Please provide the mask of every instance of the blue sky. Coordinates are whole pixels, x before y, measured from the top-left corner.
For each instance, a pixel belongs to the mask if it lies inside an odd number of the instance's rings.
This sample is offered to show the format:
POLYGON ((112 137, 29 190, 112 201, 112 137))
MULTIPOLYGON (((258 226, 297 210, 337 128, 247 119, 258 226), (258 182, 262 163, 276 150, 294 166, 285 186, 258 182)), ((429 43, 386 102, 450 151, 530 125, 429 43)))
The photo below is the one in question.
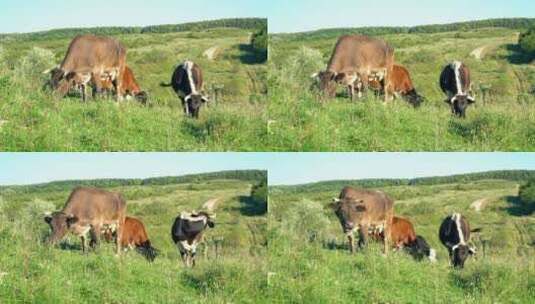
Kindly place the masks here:
POLYGON ((25 32, 67 27, 79 27, 121 25, 147 25, 184 22, 233 17, 269 17, 270 32, 293 32, 335 27, 346 27, 392 25, 414 25, 451 22, 503 17, 535 17, 535 0, 426 0, 382 0, 378 1, 362 0, 198 0, 188 1, 166 0, 102 0, 80 1, 52 0, 0 0, 0 33, 13 32, 25 32))
POLYGON ((307 183, 324 180, 374 178, 406 178, 432 176, 505 169, 526 169, 535 170, 535 153, 0 153, 0 184, 27 184, 70 179, 119 178, 139 178, 176 175, 224 170, 245 169, 261 169, 269 171, 269 181, 271 185, 307 183))

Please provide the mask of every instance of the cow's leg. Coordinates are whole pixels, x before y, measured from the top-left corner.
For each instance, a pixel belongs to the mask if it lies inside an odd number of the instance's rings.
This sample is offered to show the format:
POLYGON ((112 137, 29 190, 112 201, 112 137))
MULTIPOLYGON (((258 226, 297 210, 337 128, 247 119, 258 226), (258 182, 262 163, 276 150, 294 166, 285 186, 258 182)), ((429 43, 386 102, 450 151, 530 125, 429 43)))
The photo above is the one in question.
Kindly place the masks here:
POLYGON ((80 86, 82 97, 82 101, 85 102, 86 102, 86 86, 85 84, 81 84, 80 86))
POLYGON ((369 75, 368 73, 364 73, 360 75, 361 89, 360 97, 361 95, 362 97, 362 92, 366 92, 366 95, 369 85, 369 75))
POLYGON ((361 225, 359 231, 359 247, 363 248, 367 245, 368 231, 368 225, 361 225))
POLYGON ((358 99, 361 99, 362 97, 362 84, 359 80, 357 84, 358 99))
POLYGON ((93 98, 95 98, 102 93, 102 87, 103 87, 102 83, 101 74, 99 73, 93 73, 92 76, 94 86, 93 91, 93 98))
POLYGON ((393 100, 393 98, 390 93, 391 93, 391 83, 389 79, 391 70, 390 72, 388 69, 385 69, 384 78, 383 77, 384 87, 383 85, 384 90, 385 102, 387 102, 393 100))
POLYGON ((83 235, 80 236, 81 239, 82 253, 86 253, 87 247, 86 243, 87 239, 87 236, 83 235))
POLYGON ((192 268, 195 267, 195 260, 196 252, 194 252, 196 251, 192 252, 191 257, 191 266, 192 268))
POLYGON ((118 73, 115 84, 116 94, 116 100, 118 101, 122 101, 123 99, 122 93, 123 87, 122 77, 124 72, 124 70, 122 73, 118 73))
POLYGON ((354 89, 355 89, 353 84, 349 84, 348 87, 348 94, 350 98, 351 101, 354 101, 354 89))
POLYGON ((100 224, 96 224, 91 227, 90 231, 91 239, 92 244, 93 242, 93 247, 96 248, 100 243, 100 238, 101 226, 100 224))
POLYGON ((354 239, 353 232, 349 232, 351 233, 347 234, 348 243, 349 245, 350 253, 354 253, 355 252, 354 243, 354 239))
POLYGON ((124 224, 124 220, 122 221, 119 220, 117 224, 116 237, 116 254, 119 255, 121 254, 121 248, 123 237, 122 230, 123 232, 124 224))
POLYGON ((391 227, 390 222, 389 224, 387 220, 383 223, 384 227, 384 254, 386 255, 390 246, 391 238, 391 227))

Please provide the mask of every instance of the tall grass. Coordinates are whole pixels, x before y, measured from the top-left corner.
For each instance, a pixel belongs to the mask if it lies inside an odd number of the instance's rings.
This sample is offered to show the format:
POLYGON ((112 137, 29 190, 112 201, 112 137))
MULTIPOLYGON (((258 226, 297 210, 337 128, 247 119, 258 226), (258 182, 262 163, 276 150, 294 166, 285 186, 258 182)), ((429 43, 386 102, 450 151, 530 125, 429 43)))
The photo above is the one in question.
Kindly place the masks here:
POLYGON ((60 209, 68 195, 68 191, 42 191, 34 192, 30 189, 23 193, 4 188, 0 194, 0 279, 0 298, 2 303, 181 303, 260 303, 267 302, 266 219, 264 214, 250 215, 242 211, 255 201, 247 200, 252 185, 243 181, 223 180, 219 182, 157 186, 129 186, 117 187, 110 189, 122 192, 127 200, 128 214, 143 221, 152 244, 160 251, 154 263, 148 263, 143 256, 133 251, 116 257, 113 244, 103 243, 97 250, 82 255, 80 248, 80 240, 71 235, 58 247, 45 246, 43 242, 50 230, 43 220, 43 212, 60 209), (170 230, 174 219, 181 210, 199 209, 204 201, 216 197, 220 197, 215 228, 205 232, 205 246, 200 246, 195 269, 186 269, 180 259, 178 251, 171 239, 170 230))
POLYGON ((502 29, 487 29, 475 31, 462 32, 460 37, 456 32, 432 34, 392 34, 380 36, 396 47, 396 61, 409 69, 417 91, 428 99, 421 108, 415 109, 401 99, 386 105, 371 93, 362 100, 351 102, 341 87, 337 98, 320 102, 309 75, 324 68, 338 36, 309 33, 309 39, 302 40, 288 36, 274 36, 270 48, 270 62, 268 66, 269 100, 269 137, 271 149, 279 151, 518 151, 532 151, 534 147, 535 97, 530 94, 534 66, 514 63, 515 50, 510 47, 516 40, 514 31, 502 29), (443 66, 454 60, 462 60, 471 68, 473 85, 477 100, 477 104, 467 110, 467 118, 463 120, 452 116, 438 85, 438 76, 443 66), (469 55, 475 48, 485 46, 486 53, 481 61, 469 55))
POLYGON ((295 303, 513 303, 531 303, 535 293, 534 277, 535 269, 533 240, 535 225, 532 217, 515 215, 512 211, 516 206, 512 199, 517 193, 517 185, 513 182, 495 180, 455 184, 408 186, 392 186, 381 188, 395 199, 394 211, 397 215, 408 218, 413 222, 417 234, 423 235, 433 248, 437 250, 438 262, 416 261, 405 252, 392 252, 386 257, 382 255, 382 245, 372 242, 366 249, 350 254, 339 223, 331 209, 326 206, 330 198, 338 193, 339 188, 311 190, 306 192, 288 192, 283 188, 273 187, 270 192, 269 237, 269 295, 274 302, 295 303), (478 247, 478 254, 466 262, 464 270, 455 270, 449 264, 447 252, 438 239, 438 228, 442 219, 453 211, 463 213, 469 220, 472 227, 482 228, 481 234, 472 235, 472 242, 478 247), (469 207, 472 202, 485 197, 490 201, 479 213, 469 207))

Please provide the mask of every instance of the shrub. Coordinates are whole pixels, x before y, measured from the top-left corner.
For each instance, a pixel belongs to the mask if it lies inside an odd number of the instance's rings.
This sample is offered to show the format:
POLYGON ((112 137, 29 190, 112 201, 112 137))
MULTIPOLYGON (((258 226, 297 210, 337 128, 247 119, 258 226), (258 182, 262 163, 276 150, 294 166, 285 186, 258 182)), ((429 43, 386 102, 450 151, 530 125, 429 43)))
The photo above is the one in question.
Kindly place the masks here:
POLYGON ((55 65, 55 60, 53 52, 49 50, 37 47, 30 49, 25 56, 21 57, 18 63, 15 68, 15 79, 19 82, 26 84, 39 84, 45 81, 49 76, 42 73, 45 70, 49 69, 55 65))
POLYGON ((535 28, 533 28, 522 34, 519 37, 519 45, 522 50, 527 53, 529 53, 535 56, 535 28))
POLYGON ((528 181, 525 185, 521 186, 519 190, 519 195, 520 201, 528 207, 535 208, 535 179, 528 181))
POLYGON ((262 29, 252 35, 251 40, 251 45, 255 51, 256 60, 259 62, 265 62, 267 61, 268 43, 268 39, 267 28, 262 28, 262 29))

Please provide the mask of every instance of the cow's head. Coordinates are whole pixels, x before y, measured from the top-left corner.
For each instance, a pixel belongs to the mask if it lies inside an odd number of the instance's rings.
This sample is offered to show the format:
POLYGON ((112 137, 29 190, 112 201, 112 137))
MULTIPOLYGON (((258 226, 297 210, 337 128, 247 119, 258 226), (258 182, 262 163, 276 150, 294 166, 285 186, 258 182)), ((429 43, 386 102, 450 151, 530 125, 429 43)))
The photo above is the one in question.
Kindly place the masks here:
POLYGON ((204 103, 208 102, 208 99, 204 96, 200 94, 190 94, 184 98, 185 105, 187 112, 190 116, 194 118, 198 118, 199 112, 201 107, 204 103))
POLYGON ((360 221, 366 212, 366 208, 364 204, 364 201, 360 199, 348 198, 338 199, 340 198, 334 198, 330 206, 334 211, 338 218, 343 229, 344 233, 348 233, 352 231, 360 221))
POLYGON ((410 254, 417 260, 421 260, 425 257, 429 258, 430 262, 435 262, 436 260, 436 254, 435 250, 431 248, 427 242, 422 236, 418 235, 417 235, 415 241, 411 244, 407 248, 410 254))
POLYGON ((144 91, 140 91, 136 93, 135 92, 134 96, 137 101, 144 105, 146 105, 148 100, 148 94, 144 91))
POLYGON ((465 117, 465 112, 468 106, 474 103, 475 103, 475 98, 469 95, 457 95, 446 101, 450 104, 450 106, 453 114, 454 114, 459 117, 465 117))
POLYGON ((451 261, 454 267, 457 268, 463 268, 465 262, 468 257, 475 254, 475 248, 465 244, 459 244, 452 247, 452 252, 451 261))
POLYGON ((322 71, 320 72, 312 75, 312 76, 317 82, 319 86, 319 89, 322 94, 327 97, 332 98, 336 96, 336 90, 337 86, 336 79, 337 75, 335 72, 329 71, 322 71))
POLYGON ((77 222, 78 218, 71 214, 67 214, 63 212, 55 212, 51 213, 45 214, 44 220, 50 227, 52 232, 47 242, 50 244, 54 244, 61 240, 69 230, 73 224, 77 222))
POLYGON ((416 108, 420 106, 425 100, 425 98, 417 93, 415 89, 413 89, 409 91, 404 95, 405 100, 410 103, 410 104, 416 108))

